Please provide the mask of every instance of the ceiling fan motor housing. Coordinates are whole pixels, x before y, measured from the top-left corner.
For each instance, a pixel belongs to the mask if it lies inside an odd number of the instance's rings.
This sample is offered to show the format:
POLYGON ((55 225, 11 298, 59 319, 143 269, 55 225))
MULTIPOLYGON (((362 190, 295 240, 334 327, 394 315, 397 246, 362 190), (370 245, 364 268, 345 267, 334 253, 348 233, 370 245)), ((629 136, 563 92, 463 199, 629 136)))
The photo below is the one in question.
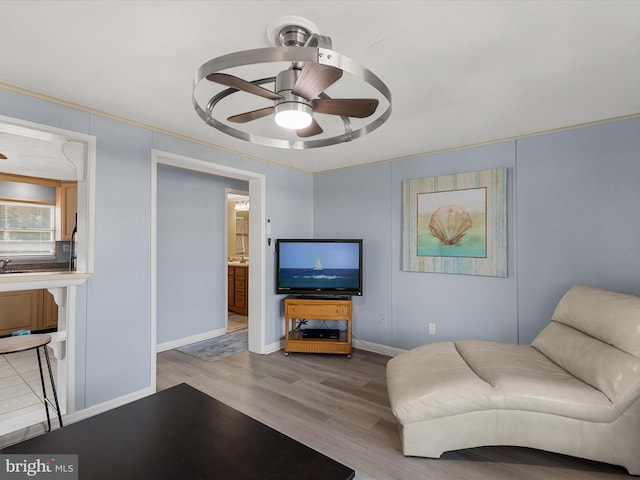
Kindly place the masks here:
POLYGON ((276 76, 275 85, 275 90, 282 98, 275 100, 275 111, 276 119, 278 119, 280 114, 299 115, 301 116, 308 115, 310 124, 312 118, 313 110, 311 106, 311 101, 294 94, 292 90, 295 84, 300 71, 293 68, 282 71, 276 76))

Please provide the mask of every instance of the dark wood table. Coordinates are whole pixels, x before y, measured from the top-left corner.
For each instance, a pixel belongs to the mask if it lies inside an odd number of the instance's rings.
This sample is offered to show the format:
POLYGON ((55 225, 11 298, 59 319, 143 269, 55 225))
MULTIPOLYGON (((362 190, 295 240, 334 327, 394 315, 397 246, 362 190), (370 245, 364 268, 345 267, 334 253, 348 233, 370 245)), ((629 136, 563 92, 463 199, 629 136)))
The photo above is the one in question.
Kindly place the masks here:
POLYGON ((79 478, 83 480, 144 479, 160 480, 164 479, 273 480, 301 479, 306 480, 350 480, 356 476, 353 470, 185 384, 181 384, 150 396, 43 435, 3 449, 2 454, 78 454, 79 478))

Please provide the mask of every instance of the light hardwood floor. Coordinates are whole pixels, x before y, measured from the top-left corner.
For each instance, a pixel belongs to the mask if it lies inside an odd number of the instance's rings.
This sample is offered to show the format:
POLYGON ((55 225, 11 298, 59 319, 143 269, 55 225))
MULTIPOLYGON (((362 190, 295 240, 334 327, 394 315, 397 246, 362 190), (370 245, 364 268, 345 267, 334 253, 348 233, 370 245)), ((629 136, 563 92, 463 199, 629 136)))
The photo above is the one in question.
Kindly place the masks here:
POLYGON ((248 316, 244 316, 237 314, 233 312, 228 312, 228 324, 227 331, 228 333, 242 329, 247 328, 248 326, 248 316))
POLYGON ((185 382, 256 419, 356 470, 356 480, 519 480, 564 479, 588 480, 630 477, 623 468, 530 449, 511 447, 486 447, 446 453, 439 459, 411 458, 402 456, 395 420, 389 407, 385 378, 385 368, 388 357, 356 349, 351 360, 343 356, 308 354, 292 354, 286 358, 281 352, 263 356, 246 352, 214 362, 206 362, 174 350, 158 354, 158 390, 185 382))

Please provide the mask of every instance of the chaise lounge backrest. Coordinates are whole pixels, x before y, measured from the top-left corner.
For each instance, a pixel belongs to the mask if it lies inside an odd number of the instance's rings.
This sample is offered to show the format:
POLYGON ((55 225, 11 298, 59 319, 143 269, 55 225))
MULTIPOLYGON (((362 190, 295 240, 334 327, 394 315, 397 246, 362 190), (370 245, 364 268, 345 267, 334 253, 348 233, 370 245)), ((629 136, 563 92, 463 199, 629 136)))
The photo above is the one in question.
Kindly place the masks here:
POLYGON ((627 409, 640 395, 640 297, 608 291, 585 285, 576 285, 565 294, 555 309, 552 320, 532 342, 532 346, 575 377, 601 391, 621 412, 627 409))

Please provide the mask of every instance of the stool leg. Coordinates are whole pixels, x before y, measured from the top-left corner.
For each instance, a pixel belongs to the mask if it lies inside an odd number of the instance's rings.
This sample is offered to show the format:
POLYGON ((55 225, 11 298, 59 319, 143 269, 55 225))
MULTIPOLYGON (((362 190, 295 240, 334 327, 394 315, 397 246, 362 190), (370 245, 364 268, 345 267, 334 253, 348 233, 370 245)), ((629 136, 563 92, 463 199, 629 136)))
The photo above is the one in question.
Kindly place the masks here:
MULTIPOLYGON (((45 405, 46 416, 47 416, 48 431, 51 431, 51 425, 49 411, 49 407, 47 401, 47 397, 44 379, 41 361, 40 349, 37 346, 36 350, 38 362, 40 376, 43 393, 43 401, 45 405)), ((46 349, 46 346, 44 348, 46 349)))
POLYGON ((46 345, 44 347, 45 355, 52 387, 55 404, 57 416, 58 416, 59 424, 62 429, 63 425, 60 409, 55 381, 53 375, 48 352, 46 345))

